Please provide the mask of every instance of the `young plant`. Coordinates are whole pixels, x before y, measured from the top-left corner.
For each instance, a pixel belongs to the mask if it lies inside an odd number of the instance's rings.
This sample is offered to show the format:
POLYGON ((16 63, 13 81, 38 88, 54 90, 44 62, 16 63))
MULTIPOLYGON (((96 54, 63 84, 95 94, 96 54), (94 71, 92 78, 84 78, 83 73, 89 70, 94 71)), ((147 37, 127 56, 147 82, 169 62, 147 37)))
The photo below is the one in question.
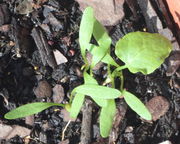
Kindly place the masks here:
POLYGON ((81 54, 85 63, 83 67, 84 84, 77 87, 72 91, 70 99, 69 104, 43 103, 33 103, 24 105, 13 110, 6 114, 5 117, 7 119, 14 119, 34 114, 52 106, 60 106, 64 107, 70 111, 71 117, 76 118, 78 115, 85 99, 85 96, 90 96, 97 104, 101 108, 100 115, 100 133, 102 137, 108 137, 112 126, 113 120, 116 110, 115 99, 123 97, 126 102, 132 110, 136 112, 139 116, 147 120, 151 120, 152 116, 144 104, 134 95, 123 88, 124 80, 122 70, 127 68, 131 73, 135 73, 140 72, 146 75, 151 73, 159 67, 164 61, 171 51, 172 47, 170 42, 164 37, 158 34, 153 34, 145 32, 133 32, 126 35, 121 39, 117 43, 115 49, 115 53, 118 58, 126 64, 121 66, 116 63, 111 56, 110 53, 111 38, 108 35, 104 27, 98 22, 94 16, 92 7, 89 7, 84 10, 80 26, 79 37, 79 42, 80 46, 81 54), (107 79, 104 83, 110 83, 112 87, 103 86, 99 85, 93 75, 93 69, 99 61, 106 63, 108 67, 108 74, 107 79), (121 82, 120 89, 115 89, 115 84, 114 82, 115 78, 120 78, 121 82), (92 54, 92 62, 93 63, 89 64, 86 58, 87 51, 92 54), (96 41, 98 45, 90 43, 92 35, 96 41), (111 70, 112 65, 116 69, 112 72, 111 70))
POLYGON ((118 58, 126 64, 121 66, 116 63, 110 55, 110 49, 111 39, 108 35, 105 29, 96 19, 93 14, 93 8, 89 7, 85 9, 83 14, 80 26, 79 37, 79 42, 81 50, 81 53, 85 63, 84 67, 84 84, 77 87, 72 91, 72 97, 74 96, 72 103, 72 107, 70 111, 71 116, 76 118, 85 99, 85 95, 90 97, 99 105, 101 109, 100 116, 100 132, 102 137, 106 137, 108 136, 112 126, 113 120, 116 111, 115 98, 123 97, 126 102, 132 110, 136 112, 138 115, 147 120, 151 120, 152 116, 144 104, 134 95, 123 88, 124 78, 122 72, 123 69, 127 68, 131 73, 135 73, 140 72, 146 75, 151 73, 159 67, 164 61, 171 51, 172 47, 170 42, 164 37, 158 34, 153 34, 145 32, 133 32, 126 35, 121 39, 117 43, 115 49, 115 53, 118 58), (108 75, 107 80, 109 84, 111 82, 112 88, 104 86, 99 86, 97 82, 93 77, 93 68, 99 61, 106 63, 108 66, 108 75), (121 83, 120 90, 115 89, 115 85, 114 80, 117 76, 121 79, 121 83), (92 62, 90 65, 85 57, 88 50, 92 55, 92 62), (98 46, 90 43, 92 35, 98 44, 98 46), (109 70, 111 66, 115 67, 114 71, 109 70), (88 70, 91 72, 88 74, 88 70))

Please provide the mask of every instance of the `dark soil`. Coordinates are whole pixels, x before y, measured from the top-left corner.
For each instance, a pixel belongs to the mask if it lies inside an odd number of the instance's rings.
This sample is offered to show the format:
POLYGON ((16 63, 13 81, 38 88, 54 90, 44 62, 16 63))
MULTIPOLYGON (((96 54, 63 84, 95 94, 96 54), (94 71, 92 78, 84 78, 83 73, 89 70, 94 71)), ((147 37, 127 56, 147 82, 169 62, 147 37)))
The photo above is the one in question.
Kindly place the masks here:
MULTIPOLYGON (((78 4, 72 0, 65 1, 61 0, 51 0, 47 1, 37 9, 28 15, 22 15, 16 12, 15 9, 20 1, 10 0, 8 1, 4 0, 0 2, 0 14, 3 18, 0 22, 0 26, 8 24, 7 31, 0 31, 0 123, 10 125, 18 125, 29 128, 31 131, 29 144, 61 144, 62 132, 67 123, 64 118, 61 112, 62 108, 54 107, 48 109, 34 116, 34 121, 32 125, 28 125, 25 121, 25 119, 7 120, 3 118, 4 114, 13 109, 21 105, 32 102, 42 101, 53 102, 52 97, 37 97, 34 93, 34 89, 40 80, 46 80, 53 88, 57 83, 63 86, 65 95, 63 103, 69 102, 69 94, 73 88, 83 83, 83 78, 81 77, 80 68, 83 64, 78 43, 78 35, 79 25, 82 13, 79 9, 78 4), (40 36, 34 36, 33 30, 34 28, 40 33, 45 41, 43 44, 46 50, 46 43, 51 50, 57 49, 68 59, 67 63, 56 66, 53 58, 43 59, 39 56, 43 55, 47 56, 47 53, 44 54, 39 42, 35 42, 40 36), (49 19, 47 15, 48 11, 58 20, 58 24, 53 24, 49 19), (8 106, 6 101, 8 101, 8 106)), ((180 98, 179 79, 175 74, 170 77, 166 77, 167 65, 166 61, 162 66, 153 73, 145 76, 139 73, 134 75, 130 74, 128 70, 124 70, 125 82, 125 88, 136 95, 145 103, 155 96, 163 96, 169 101, 170 107, 167 113, 158 120, 152 123, 143 122, 140 117, 128 108, 125 117, 121 123, 119 135, 116 144, 157 144, 166 140, 170 141, 174 144, 180 143, 180 98), (126 130, 131 127, 131 131, 126 130)), ((116 41, 127 33, 134 31, 142 31, 146 26, 145 21, 140 9, 137 13, 139 18, 135 17, 127 4, 124 5, 125 13, 125 17, 122 22, 113 27, 108 27, 109 34, 113 40, 112 50, 116 41)), ((65 139, 68 139, 70 144, 78 144, 80 141, 82 114, 80 114, 77 120, 70 123, 65 133, 65 139)), ((98 107, 93 104, 93 114, 92 143, 97 144, 107 143, 107 139, 100 138, 98 120, 98 107)), ((10 139, 0 139, 1 144, 21 144, 25 143, 23 138, 16 136, 10 139)), ((99 81, 103 81, 106 71, 103 67, 95 72, 99 81)), ((166 25, 164 20, 162 24, 166 25)), ((119 83, 117 79, 117 88, 119 83)))

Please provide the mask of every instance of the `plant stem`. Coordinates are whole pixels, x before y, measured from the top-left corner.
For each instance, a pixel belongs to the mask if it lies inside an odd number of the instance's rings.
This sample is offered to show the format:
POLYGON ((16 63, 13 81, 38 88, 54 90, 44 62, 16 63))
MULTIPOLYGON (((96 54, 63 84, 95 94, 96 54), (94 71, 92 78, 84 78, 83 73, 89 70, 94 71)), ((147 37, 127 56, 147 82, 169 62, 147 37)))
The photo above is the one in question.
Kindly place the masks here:
POLYGON ((121 66, 115 69, 112 74, 114 74, 119 71, 123 71, 122 70, 127 68, 127 65, 122 65, 124 66, 121 66))
POLYGON ((124 86, 124 78, 122 70, 120 73, 120 77, 119 75, 121 82, 120 87, 120 91, 122 91, 124 86))
POLYGON ((114 82, 115 77, 119 77, 121 81, 120 88, 121 92, 123 90, 124 84, 124 78, 122 70, 128 67, 126 65, 122 65, 124 66, 121 66, 117 68, 112 72, 111 76, 113 80, 113 84, 114 82))
POLYGON ((114 78, 111 73, 110 66, 110 64, 108 64, 107 68, 108 76, 110 77, 111 81, 112 87, 115 88, 114 78))

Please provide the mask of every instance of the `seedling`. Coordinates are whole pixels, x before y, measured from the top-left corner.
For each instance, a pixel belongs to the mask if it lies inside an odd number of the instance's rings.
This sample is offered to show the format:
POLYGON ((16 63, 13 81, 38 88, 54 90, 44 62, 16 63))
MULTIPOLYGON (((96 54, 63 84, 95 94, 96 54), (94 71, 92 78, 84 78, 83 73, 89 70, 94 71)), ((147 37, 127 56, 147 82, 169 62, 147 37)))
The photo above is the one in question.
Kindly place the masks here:
POLYGON ((158 34, 153 34, 145 32, 133 32, 126 35, 121 39, 117 43, 115 47, 115 53, 118 58, 126 64, 121 66, 114 61, 110 54, 111 39, 108 35, 104 27, 98 22, 94 16, 92 7, 89 7, 84 10, 80 26, 79 37, 79 42, 80 46, 81 54, 85 63, 83 67, 84 84, 77 87, 72 91, 69 103, 68 105, 48 103, 34 103, 25 105, 13 110, 5 115, 5 118, 9 119, 13 119, 37 113, 51 106, 61 106, 66 107, 70 105, 70 113, 71 117, 76 118, 78 115, 85 99, 85 96, 90 96, 97 104, 101 108, 100 117, 100 133, 102 137, 108 137, 112 126, 113 120, 116 110, 115 99, 123 97, 126 102, 132 110, 136 112, 140 117, 147 120, 151 120, 152 116, 144 104, 133 94, 129 92, 123 88, 124 80, 122 70, 127 68, 131 73, 135 73, 140 72, 146 75, 151 73, 159 67, 164 61, 171 51, 172 47, 170 42, 164 37, 158 34), (108 74, 107 79, 104 84, 110 83, 112 87, 103 86, 99 85, 94 77, 93 73, 93 69, 99 61, 106 63, 108 67, 108 74), (115 89, 115 78, 119 78, 121 81, 120 89, 115 89), (93 63, 89 64, 86 58, 87 51, 92 54, 92 62, 93 63), (90 43, 92 35, 98 44, 97 45, 90 43), (111 71, 111 67, 114 67, 114 71, 111 71), (36 108, 30 109, 30 108, 36 106, 36 108))

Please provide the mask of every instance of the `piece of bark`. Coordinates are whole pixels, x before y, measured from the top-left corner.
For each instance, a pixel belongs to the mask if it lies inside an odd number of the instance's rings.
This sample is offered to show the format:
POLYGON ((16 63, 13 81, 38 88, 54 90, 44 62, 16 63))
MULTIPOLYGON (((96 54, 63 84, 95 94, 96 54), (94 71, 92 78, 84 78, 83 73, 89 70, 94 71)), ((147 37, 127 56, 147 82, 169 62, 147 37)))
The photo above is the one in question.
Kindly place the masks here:
POLYGON ((130 9, 132 13, 134 18, 136 19, 134 20, 136 20, 140 19, 138 17, 137 11, 138 13, 138 6, 136 1, 134 0, 125 0, 125 1, 128 5, 128 6, 130 9))
POLYGON ((81 132, 80 144, 90 144, 91 142, 91 129, 92 113, 92 101, 88 99, 86 99, 84 105, 82 109, 83 115, 82 121, 81 132))
POLYGON ((1 26, 8 23, 10 20, 10 14, 8 8, 6 4, 0 4, 0 26, 1 26))
POLYGON ((19 58, 23 56, 24 57, 29 57, 32 51, 32 43, 33 41, 30 35, 30 29, 26 28, 27 27, 20 26, 15 18, 12 18, 11 24, 11 28, 12 34, 10 34, 10 35, 13 40, 15 44, 15 48, 12 51, 16 57, 17 58, 19 58))
POLYGON ((118 104, 115 117, 113 123, 112 129, 109 136, 109 144, 114 144, 118 138, 121 126, 120 125, 123 120, 127 110, 127 104, 123 101, 122 101, 118 104))
POLYGON ((154 121, 158 120, 161 116, 165 115, 165 114, 168 110, 170 106, 169 102, 163 97, 161 96, 156 96, 154 97, 147 102, 146 106, 152 115, 152 120, 154 121))
POLYGON ((54 69, 57 65, 54 57, 52 51, 49 47, 46 39, 42 31, 38 28, 35 28, 33 29, 31 34, 36 44, 40 54, 43 65, 46 66, 48 65, 54 69))
POLYGON ((160 34, 164 36, 171 41, 172 45, 173 46, 172 51, 169 58, 168 59, 168 65, 166 74, 167 76, 171 76, 176 73, 180 66, 180 47, 177 41, 176 40, 176 39, 173 35, 173 34, 170 29, 166 28, 164 29, 162 29, 158 31, 160 34))
POLYGON ((64 27, 62 23, 50 12, 49 12, 47 16, 46 15, 46 19, 42 22, 46 24, 47 23, 48 23, 53 27, 51 28, 55 31, 59 31, 63 29, 64 27))
POLYGON ((159 29, 163 29, 162 23, 159 18, 150 1, 151 0, 137 0, 140 7, 142 11, 143 16, 144 16, 148 31, 154 33, 154 32, 158 32, 159 29))
POLYGON ((43 98, 50 97, 52 94, 52 89, 49 83, 45 80, 41 81, 37 84, 39 85, 34 89, 34 94, 35 94, 37 98, 43 98))
POLYGON ((76 0, 79 4, 80 5, 80 9, 83 11, 86 7, 90 6, 94 9, 95 15, 95 16, 103 25, 108 26, 116 25, 119 21, 121 21, 124 16, 123 6, 124 2, 124 0, 76 0))

